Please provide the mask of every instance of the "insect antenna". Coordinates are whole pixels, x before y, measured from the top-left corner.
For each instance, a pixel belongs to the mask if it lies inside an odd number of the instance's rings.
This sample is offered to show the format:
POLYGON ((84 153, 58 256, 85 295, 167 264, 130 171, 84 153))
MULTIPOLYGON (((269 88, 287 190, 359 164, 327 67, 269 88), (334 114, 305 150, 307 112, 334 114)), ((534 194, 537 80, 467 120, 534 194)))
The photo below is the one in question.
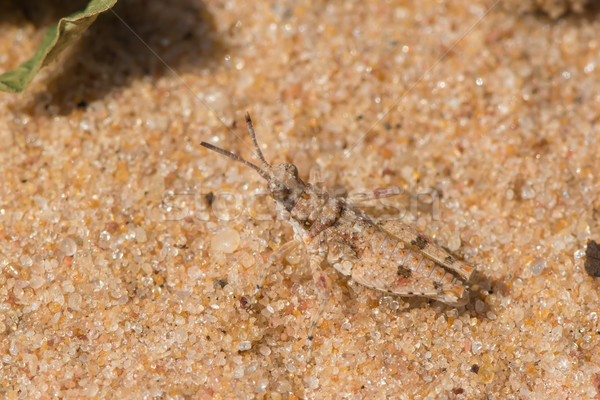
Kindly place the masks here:
POLYGON ((245 115, 247 127, 258 157, 266 168, 270 170, 271 166, 265 159, 258 145, 250 116, 248 112, 245 115))
MULTIPOLYGON (((228 157, 240 162, 252 168, 261 175, 264 179, 269 180, 270 178, 268 174, 264 170, 252 163, 247 161, 239 156, 233 153, 215 146, 206 142, 202 142, 199 144, 211 150, 228 157)), ((262 153, 261 158, 262 160, 262 153)))

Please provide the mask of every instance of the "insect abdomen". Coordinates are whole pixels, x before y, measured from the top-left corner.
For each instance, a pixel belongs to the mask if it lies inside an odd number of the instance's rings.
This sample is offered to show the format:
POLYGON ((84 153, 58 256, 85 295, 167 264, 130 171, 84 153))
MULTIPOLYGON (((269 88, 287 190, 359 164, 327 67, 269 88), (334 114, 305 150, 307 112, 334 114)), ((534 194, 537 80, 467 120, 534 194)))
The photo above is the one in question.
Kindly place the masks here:
POLYGON ((407 245, 402 241, 368 221, 355 221, 348 226, 339 226, 345 221, 341 219, 335 227, 337 232, 341 232, 349 230, 356 233, 355 235, 349 234, 341 235, 351 242, 356 250, 358 258, 364 261, 368 259, 375 263, 392 263, 397 269, 398 275, 407 278, 415 278, 422 277, 441 285, 460 284, 455 275, 407 245))

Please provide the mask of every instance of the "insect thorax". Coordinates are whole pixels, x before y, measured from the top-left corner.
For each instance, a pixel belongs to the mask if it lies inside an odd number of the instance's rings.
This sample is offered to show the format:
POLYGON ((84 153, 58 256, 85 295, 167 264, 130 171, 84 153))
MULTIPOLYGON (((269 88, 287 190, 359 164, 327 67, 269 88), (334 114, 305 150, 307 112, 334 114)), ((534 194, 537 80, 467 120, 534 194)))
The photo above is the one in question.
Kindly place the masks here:
POLYGON ((335 224, 341 216, 343 209, 343 200, 335 197, 331 197, 327 192, 315 188, 310 185, 306 185, 305 189, 290 213, 292 218, 296 221, 298 227, 302 226, 306 236, 304 237, 312 238, 316 237, 319 233, 335 224))

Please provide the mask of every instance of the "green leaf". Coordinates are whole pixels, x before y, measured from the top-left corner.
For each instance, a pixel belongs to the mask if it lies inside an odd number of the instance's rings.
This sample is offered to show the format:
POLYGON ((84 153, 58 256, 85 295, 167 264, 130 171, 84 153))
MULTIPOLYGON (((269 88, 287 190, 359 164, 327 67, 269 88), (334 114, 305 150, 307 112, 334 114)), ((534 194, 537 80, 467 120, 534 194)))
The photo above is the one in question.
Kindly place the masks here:
POLYGON ((113 7, 117 0, 91 0, 84 10, 76 12, 66 17, 62 18, 54 25, 47 30, 41 44, 34 55, 15 69, 0 75, 0 91, 16 93, 21 92, 26 88, 39 70, 51 62, 83 32, 93 23, 99 14, 113 7))

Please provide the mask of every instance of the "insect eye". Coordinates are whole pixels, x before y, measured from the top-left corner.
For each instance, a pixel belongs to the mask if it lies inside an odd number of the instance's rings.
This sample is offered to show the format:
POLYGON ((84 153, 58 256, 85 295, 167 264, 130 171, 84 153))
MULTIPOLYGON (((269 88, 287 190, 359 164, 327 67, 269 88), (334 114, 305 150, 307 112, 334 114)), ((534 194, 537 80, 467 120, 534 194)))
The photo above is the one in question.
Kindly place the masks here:
POLYGON ((276 181, 273 181, 269 186, 270 191, 274 194, 279 196, 285 194, 289 192, 289 190, 285 185, 280 182, 276 181))
POLYGON ((284 166, 285 170, 289 173, 295 177, 299 176, 298 175, 298 171, 295 165, 290 163, 285 163, 284 166))

